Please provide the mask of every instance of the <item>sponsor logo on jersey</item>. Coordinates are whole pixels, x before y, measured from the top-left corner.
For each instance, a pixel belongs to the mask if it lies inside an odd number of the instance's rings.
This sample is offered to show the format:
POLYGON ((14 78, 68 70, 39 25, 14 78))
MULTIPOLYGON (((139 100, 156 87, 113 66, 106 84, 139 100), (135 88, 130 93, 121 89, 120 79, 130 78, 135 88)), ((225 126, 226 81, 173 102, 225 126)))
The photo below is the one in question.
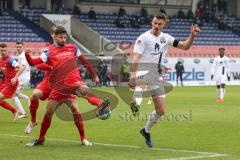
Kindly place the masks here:
POLYGON ((72 52, 68 51, 69 52, 64 52, 60 54, 59 53, 56 57, 58 58, 56 59, 61 59, 71 55, 72 52))
POLYGON ((160 46, 157 42, 154 47, 155 47, 155 52, 159 52, 160 48, 160 46))

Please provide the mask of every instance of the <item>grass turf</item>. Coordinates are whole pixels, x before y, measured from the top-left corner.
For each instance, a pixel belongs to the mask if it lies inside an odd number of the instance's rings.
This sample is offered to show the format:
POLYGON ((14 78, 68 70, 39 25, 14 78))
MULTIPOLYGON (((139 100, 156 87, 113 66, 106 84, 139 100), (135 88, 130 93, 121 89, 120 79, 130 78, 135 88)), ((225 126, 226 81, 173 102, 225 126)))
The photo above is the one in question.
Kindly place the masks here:
MULTIPOLYGON (((145 125, 147 117, 153 110, 153 105, 148 105, 148 99, 146 98, 141 106, 141 113, 139 117, 132 117, 128 106, 116 93, 114 88, 97 88, 103 92, 108 92, 116 96, 118 100, 118 105, 113 111, 111 118, 104 121, 96 119, 90 120, 85 122, 86 133, 89 140, 101 144, 95 144, 91 147, 85 147, 80 144, 78 132, 72 121, 64 121, 55 116, 48 132, 45 144, 42 146, 31 148, 26 148, 25 144, 38 135, 42 116, 44 111, 45 102, 41 102, 40 105, 37 118, 39 123, 31 135, 24 135, 24 129, 28 122, 28 119, 19 119, 17 123, 12 123, 12 114, 4 109, 0 109, 0 154, 1 160, 10 160, 43 159, 47 160, 56 159, 62 160, 69 159, 82 159, 91 160, 95 159, 102 160, 122 160, 126 159, 133 160, 173 159, 177 160, 181 158, 189 159, 198 157, 205 160, 235 160, 240 159, 240 109, 239 92, 240 86, 228 86, 226 91, 225 102, 221 103, 215 102, 216 95, 214 87, 178 87, 168 94, 167 99, 167 107, 166 116, 161 118, 158 124, 153 127, 152 134, 152 140, 156 149, 148 149, 145 144, 143 139, 138 131, 145 125), (221 157, 203 157, 209 154, 207 153, 186 152, 181 150, 209 152, 219 153, 228 155, 221 157), (174 150, 158 150, 158 148, 165 149, 176 149, 174 150), (102 145, 104 144, 114 144, 112 145, 102 145)), ((85 100, 78 99, 78 103, 81 113, 95 108, 88 104, 85 100)), ((22 101, 28 113, 27 102, 22 101)), ((33 90, 26 90, 25 93, 30 95, 33 90)), ((9 99, 8 102, 13 103, 9 99)))

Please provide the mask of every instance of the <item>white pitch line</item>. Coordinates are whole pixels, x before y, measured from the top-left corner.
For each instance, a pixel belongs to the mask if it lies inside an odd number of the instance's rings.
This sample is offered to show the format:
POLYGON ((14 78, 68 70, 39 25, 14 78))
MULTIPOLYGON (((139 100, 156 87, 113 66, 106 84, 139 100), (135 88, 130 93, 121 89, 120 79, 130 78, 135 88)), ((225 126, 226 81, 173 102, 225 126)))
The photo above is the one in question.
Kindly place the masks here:
MULTIPOLYGON (((211 107, 221 107, 223 106, 219 106, 219 103, 213 104, 191 104, 177 103, 171 103, 167 104, 170 106, 171 105, 177 105, 192 106, 196 106, 211 107)), ((231 105, 224 105, 224 107, 238 107, 239 109, 239 106, 231 105)))
MULTIPOLYGON (((195 159, 208 158, 217 157, 228 156, 227 154, 223 154, 210 152, 192 151, 188 150, 174 149, 168 149, 156 148, 152 148, 148 150, 152 150, 163 151, 173 152, 190 153, 198 154, 202 154, 204 156, 200 156, 184 157, 176 158, 158 159, 155 160, 188 160, 195 159)), ((103 146, 119 147, 126 148, 144 149, 143 147, 131 145, 112 144, 101 143, 93 142, 93 144, 103 146)), ((75 143, 79 143, 80 145, 80 141, 75 140, 59 139, 52 138, 48 138, 45 140, 56 141, 62 142, 75 143)), ((7 134, 1 134, 0 132, 0 136, 16 137, 21 138, 34 138, 36 137, 28 136, 19 135, 7 134)))
POLYGON ((219 157, 228 156, 225 154, 212 154, 214 155, 209 155, 199 156, 185 157, 174 158, 160 159, 154 159, 157 160, 190 160, 197 159, 208 158, 212 158, 219 157))
POLYGON ((177 149, 166 149, 156 148, 152 148, 152 150, 167 151, 178 152, 191 153, 200 154, 211 155, 215 154, 216 155, 217 154, 222 155, 219 153, 208 152, 198 151, 185 150, 177 149))

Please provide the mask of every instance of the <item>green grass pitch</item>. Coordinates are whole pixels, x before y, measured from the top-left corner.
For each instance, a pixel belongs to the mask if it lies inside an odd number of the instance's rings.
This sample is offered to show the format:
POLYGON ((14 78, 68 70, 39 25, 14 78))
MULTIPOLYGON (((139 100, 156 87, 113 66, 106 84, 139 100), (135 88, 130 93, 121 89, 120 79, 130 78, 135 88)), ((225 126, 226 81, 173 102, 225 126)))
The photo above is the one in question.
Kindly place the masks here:
MULTIPOLYGON (((214 160, 236 160, 240 159, 240 95, 239 97, 240 86, 227 86, 225 102, 221 103, 215 102, 216 94, 215 87, 176 87, 172 92, 167 95, 167 107, 166 116, 161 119, 154 127, 152 131, 152 140, 154 145, 154 149, 148 149, 145 144, 144 140, 138 132, 146 124, 146 115, 153 111, 153 105, 148 105, 148 99, 144 99, 141 109, 141 113, 139 117, 135 118, 131 116, 130 110, 125 102, 119 98, 114 88, 98 88, 98 90, 109 92, 118 97, 118 105, 113 111, 110 119, 104 121, 97 119, 90 120, 85 122, 85 127, 87 138, 95 144, 91 147, 86 147, 81 145, 77 130, 72 121, 64 121, 54 116, 51 127, 48 131, 46 140, 44 145, 31 148, 25 147, 25 144, 38 135, 42 116, 45 108, 45 102, 40 102, 37 119, 39 124, 29 136, 24 133, 24 129, 28 122, 28 118, 24 119, 19 119, 16 124, 12 122, 12 114, 0 107, 0 160, 43 160, 74 160, 72 159, 81 160, 189 160, 193 159, 214 160)), ((79 110, 83 112, 93 109, 85 100, 78 99, 79 110)), ((28 113, 27 101, 21 101, 28 113)), ((26 90, 25 93, 30 95, 33 90, 26 90)), ((13 103, 9 99, 8 102, 13 103)))

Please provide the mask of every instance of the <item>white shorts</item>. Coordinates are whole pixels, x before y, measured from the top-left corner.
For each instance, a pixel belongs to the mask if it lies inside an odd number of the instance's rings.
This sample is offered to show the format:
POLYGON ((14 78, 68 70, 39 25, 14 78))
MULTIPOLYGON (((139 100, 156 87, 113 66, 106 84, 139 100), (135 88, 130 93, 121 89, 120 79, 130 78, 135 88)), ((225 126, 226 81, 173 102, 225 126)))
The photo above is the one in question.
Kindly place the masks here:
POLYGON ((226 82, 226 75, 218 75, 220 76, 216 76, 215 81, 216 79, 216 85, 219 85, 227 83, 226 82))
POLYGON ((22 92, 24 88, 25 87, 29 86, 30 80, 31 79, 19 79, 19 84, 17 89, 16 92, 22 92))
POLYGON ((158 96, 165 97, 165 93, 164 86, 166 84, 163 80, 163 78, 158 72, 157 68, 148 68, 143 70, 137 69, 140 70, 136 72, 136 83, 144 83, 145 87, 146 87, 146 91, 151 92, 149 93, 153 96, 158 96))

